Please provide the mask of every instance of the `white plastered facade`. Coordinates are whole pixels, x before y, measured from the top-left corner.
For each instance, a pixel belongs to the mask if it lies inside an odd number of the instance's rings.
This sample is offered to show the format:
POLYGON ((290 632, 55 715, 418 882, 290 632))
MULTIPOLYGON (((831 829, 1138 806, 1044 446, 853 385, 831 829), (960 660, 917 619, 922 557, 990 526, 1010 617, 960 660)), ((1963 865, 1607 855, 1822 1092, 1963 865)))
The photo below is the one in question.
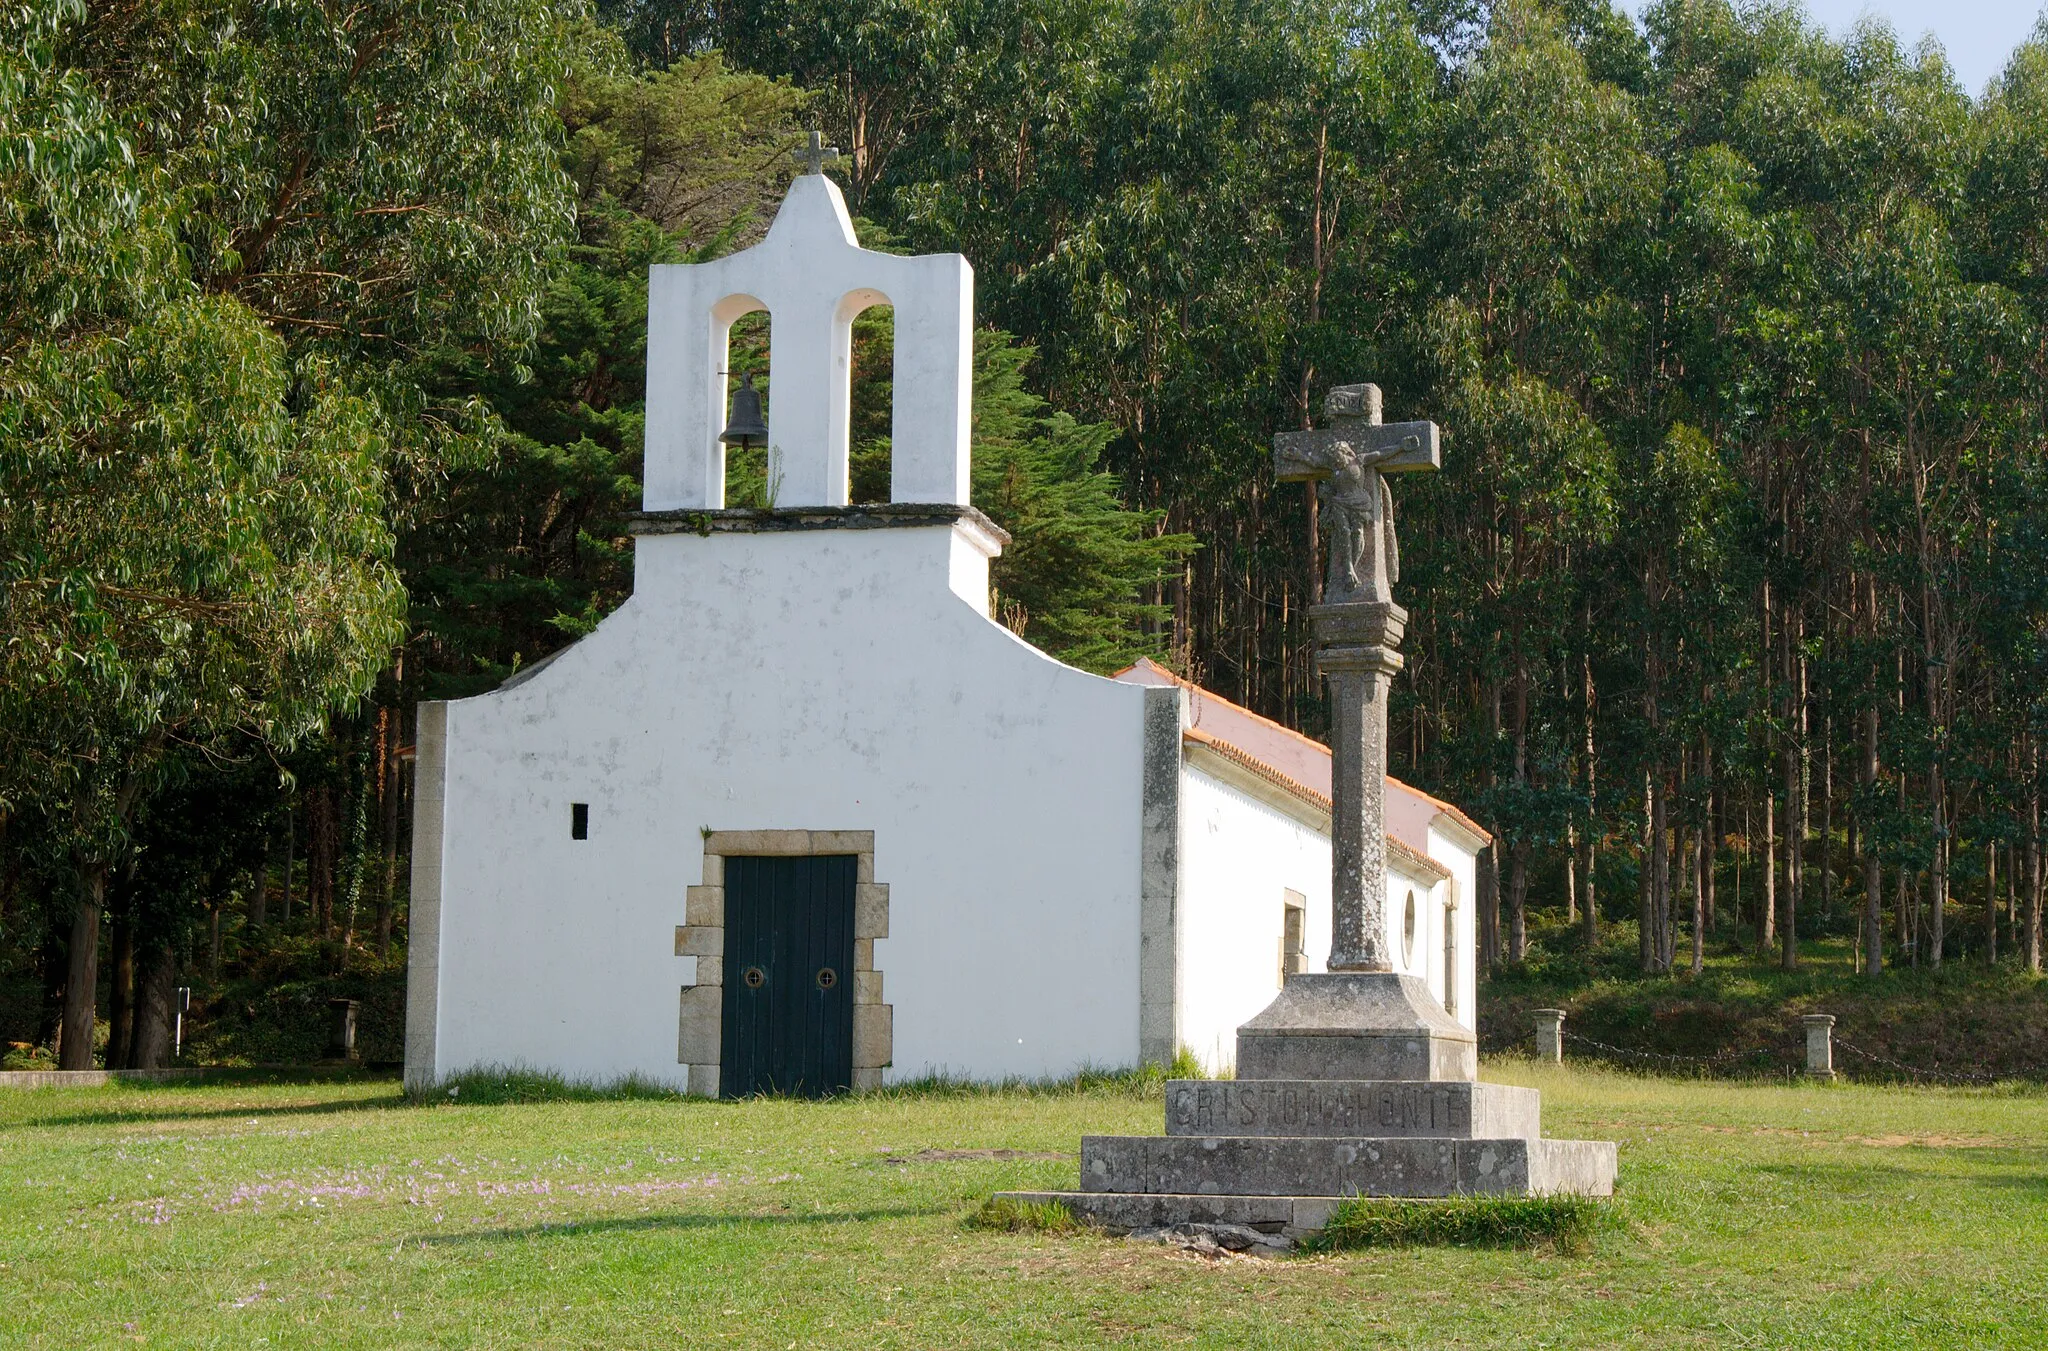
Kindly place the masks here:
MULTIPOLYGON (((1277 991, 1285 892, 1307 897, 1308 968, 1319 969, 1330 939, 1327 809, 1249 751, 1226 755, 1200 739, 1201 698, 1160 679, 1101 679, 1050 659, 989 618, 988 565, 1005 540, 966 504, 973 273, 958 255, 904 259, 860 251, 830 181, 800 177, 762 245, 717 263, 652 270, 645 506, 631 599, 586 638, 487 694, 420 710, 405 1077, 419 1087, 475 1067, 523 1065, 593 1082, 633 1075, 695 1092, 717 1092, 716 1065, 691 1067, 691 1010, 719 968, 716 918, 692 912, 720 894, 713 842, 861 839, 863 882, 887 903, 860 970, 864 998, 882 1003, 887 1042, 856 1086, 937 1072, 982 1080, 1052 1076, 1193 1050, 1213 1069, 1227 1069, 1235 1029, 1277 991), (770 308, 776 384, 769 425, 783 474, 775 511, 722 510, 725 331, 742 306, 770 308), (845 334, 853 312, 879 298, 897 307, 893 507, 846 507, 845 334), (573 804, 585 804, 588 838, 572 838, 573 804)), ((1469 988, 1473 856, 1482 839, 1439 836, 1425 818, 1416 883, 1463 928, 1453 956, 1469 988)), ((1418 960, 1441 992, 1442 948, 1424 940, 1418 960)))

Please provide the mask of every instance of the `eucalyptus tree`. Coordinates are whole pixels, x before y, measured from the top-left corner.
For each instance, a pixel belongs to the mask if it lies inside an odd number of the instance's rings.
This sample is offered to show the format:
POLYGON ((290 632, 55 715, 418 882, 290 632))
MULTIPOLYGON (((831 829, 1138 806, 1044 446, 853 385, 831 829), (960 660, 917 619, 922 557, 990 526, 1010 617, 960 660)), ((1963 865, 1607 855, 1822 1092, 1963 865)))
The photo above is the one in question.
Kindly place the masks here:
POLYGON ((393 469, 429 473, 454 439, 460 410, 432 404, 419 384, 433 350, 516 346, 532 330, 537 279, 570 214, 551 105, 565 30, 541 0, 345 5, 184 0, 170 4, 60 5, 8 14, 9 117, 64 143, 61 156, 10 154, 4 186, 12 230, 0 370, 7 387, 0 544, 10 635, 0 675, 8 811, 33 813, 77 880, 64 999, 63 1064, 89 1065, 104 886, 172 745, 205 748, 239 736, 280 748, 304 738, 364 691, 402 634, 391 521, 393 469))
POLYGON ((2031 327, 2031 343, 2015 357, 2015 392, 2007 434, 2022 452, 2006 460, 2019 501, 1998 527, 2003 563, 1993 577, 1992 613, 2008 620, 1992 650, 2000 682, 1995 698, 2012 714, 2016 736, 2009 745, 2016 764, 2020 883, 2026 899, 2019 947, 2030 971, 2042 966, 2043 855, 2041 829, 2044 739, 2048 739, 2048 601, 2040 568, 2029 565, 2048 549, 2048 457, 2040 449, 2048 440, 2048 214, 2041 206, 2048 198, 2048 18, 2044 20, 1990 88, 1978 112, 1979 138, 1967 188, 1966 267, 1975 278, 1995 283, 2015 297, 2031 327))
POLYGON ((1467 672, 1482 683, 1477 702, 1431 710, 1439 742, 1465 746, 1466 772, 1485 774, 1484 813, 1504 837, 1505 959, 1519 963, 1526 952, 1526 900, 1533 852, 1585 825, 1567 763, 1580 739, 1570 703, 1542 695, 1577 683, 1585 590, 1577 579, 1602 556, 1614 525, 1620 474, 1611 392, 1624 386, 1640 320, 1622 284, 1640 262, 1662 182, 1629 95, 1592 77, 1553 16, 1538 6, 1513 4, 1496 8, 1487 41, 1440 118, 1431 160, 1443 169, 1419 190, 1419 253, 1430 257, 1439 298, 1427 317, 1428 381, 1440 403, 1435 415, 1454 431, 1445 473, 1415 498, 1428 523, 1420 530, 1416 585, 1431 597, 1418 644, 1431 668, 1467 672))

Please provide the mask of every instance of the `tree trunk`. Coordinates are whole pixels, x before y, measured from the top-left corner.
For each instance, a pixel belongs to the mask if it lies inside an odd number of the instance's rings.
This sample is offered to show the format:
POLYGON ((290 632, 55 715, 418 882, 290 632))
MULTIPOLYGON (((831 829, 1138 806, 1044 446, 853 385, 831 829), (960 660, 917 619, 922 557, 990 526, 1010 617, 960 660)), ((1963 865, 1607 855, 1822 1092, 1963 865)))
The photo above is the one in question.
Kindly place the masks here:
MULTIPOLYGON (((1767 957, 1776 943, 1777 899, 1776 799, 1767 786, 1763 802, 1764 856, 1762 870, 1763 894, 1757 929, 1757 949, 1759 958, 1767 957)), ((1774 681, 1776 658, 1773 642, 1773 617, 1770 585, 1767 579, 1761 586, 1760 622, 1762 633, 1760 671, 1766 675, 1765 709, 1767 713, 1775 711, 1775 695, 1769 690, 1774 681)))
POLYGON ((1795 612, 1788 606, 1779 626, 1784 656, 1788 709, 1787 726, 1790 737, 1784 750, 1785 824, 1785 873, 1779 931, 1781 968, 1788 971, 1798 969, 1796 918, 1803 889, 1804 853, 1806 842, 1806 790, 1802 662, 1795 655, 1795 612))
POLYGON ((1758 953, 1760 957, 1767 956, 1776 943, 1777 854, 1775 835, 1776 803, 1775 795, 1767 790, 1764 795, 1762 818, 1764 837, 1764 856, 1760 872, 1763 888, 1758 921, 1758 953))
POLYGON ((60 1053, 68 958, 64 933, 55 924, 46 925, 40 953, 42 996, 36 1032, 36 1043, 50 1047, 53 1053, 60 1053))
POLYGON ((1497 840, 1484 849, 1479 871, 1478 885, 1480 892, 1479 919, 1481 959, 1486 972, 1490 974, 1498 959, 1499 947, 1499 904, 1500 882, 1499 856, 1500 846, 1497 840))
POLYGON ((1656 953, 1654 919, 1654 843, 1655 815, 1652 805, 1653 796, 1651 774, 1645 770, 1643 782, 1643 817, 1640 838, 1640 864, 1638 872, 1639 967, 1646 974, 1654 972, 1656 953))
POLYGON ((113 912, 109 947, 112 966, 110 985, 109 1034, 105 1057, 106 1068, 129 1068, 132 1056, 136 987, 134 928, 132 920, 133 901, 128 899, 113 912))
POLYGON ((104 862, 80 862, 77 868, 78 893, 72 920, 60 1035, 59 1068, 69 1070, 93 1069, 93 1040, 99 962, 100 928, 108 868, 104 862))
POLYGON ((1715 769, 1711 743, 1703 733, 1701 749, 1701 772, 1708 785, 1705 804, 1706 820, 1703 828, 1701 882, 1703 888, 1702 911, 1706 931, 1710 933, 1717 927, 1716 900, 1716 868, 1719 848, 1723 837, 1719 809, 1725 806, 1725 799, 1715 778, 1715 769))
MULTIPOLYGON (((1512 707, 1513 769, 1518 811, 1527 814, 1528 763, 1529 678, 1522 646, 1520 621, 1513 624, 1512 635, 1515 668, 1512 707)), ((1526 839, 1528 824, 1525 819, 1517 822, 1516 836, 1510 850, 1508 962, 1517 966, 1525 961, 1527 944, 1526 909, 1529 845, 1526 839)))
POLYGON ((1578 828, 1575 822, 1567 823, 1564 860, 1565 880, 1566 922, 1568 926, 1576 926, 1578 919, 1578 828))
MULTIPOLYGON (((382 875, 379 880, 376 916, 375 949, 379 959, 387 955, 391 937, 398 871, 401 782, 399 751, 401 724, 399 709, 386 709, 380 781, 382 875)), ((399 673, 402 688, 403 664, 401 659, 399 673)))
POLYGON ((1948 897, 1949 869, 1948 865, 1947 808, 1943 774, 1938 759, 1930 774, 1930 792, 1934 845, 1929 893, 1927 943, 1929 966, 1939 970, 1943 960, 1945 943, 1945 909, 1948 897))
POLYGON ((2033 785, 2028 793, 2026 832, 2026 907, 2023 942, 2027 967, 2030 972, 2038 975, 2042 968, 2042 908, 2044 876, 2040 832, 2040 799, 2037 763, 2029 767, 2037 772, 2029 777, 2033 785))
POLYGON ((1510 846, 1510 869, 1508 889, 1508 916, 1509 924, 1507 961, 1512 964, 1521 964, 1526 958, 1527 939, 1526 906, 1529 845, 1523 840, 1517 838, 1510 846))
MULTIPOLYGON (((1589 642, 1587 650, 1582 651, 1583 735, 1587 822, 1581 847, 1583 851, 1581 873, 1584 889, 1582 912, 1586 947, 1590 954, 1599 943, 1599 921, 1595 880, 1597 823, 1599 819, 1595 727, 1597 692, 1593 676, 1589 642)), ((1591 601, 1585 601, 1585 626, 1589 636, 1591 628, 1591 601)))
POLYGON ((1593 832, 1589 826, 1579 845, 1581 853, 1580 868, 1583 890, 1581 920, 1586 946, 1589 953, 1597 947, 1600 938, 1595 871, 1597 856, 1593 832))
MULTIPOLYGON (((1864 854, 1865 904, 1863 924, 1867 974, 1874 976, 1882 973, 1882 912, 1883 868, 1878 848, 1867 823, 1861 833, 1864 854)), ((1879 713, 1874 699, 1863 712, 1864 750, 1862 779, 1865 789, 1865 800, 1874 806, 1880 769, 1879 752, 1879 713)))
POLYGON ((1708 884, 1707 879, 1708 867, 1705 847, 1706 831, 1694 832, 1692 861, 1693 873, 1693 899, 1691 945, 1691 971, 1694 976, 1702 975, 1704 966, 1704 943, 1708 884))
POLYGON ((279 925, 288 926, 292 916, 293 880, 295 861, 296 827, 294 810, 288 807, 285 814, 285 847, 279 910, 279 925))
POLYGON ((169 1068, 173 1058, 173 1029, 175 1016, 176 964, 173 948, 167 941, 149 945, 143 960, 138 994, 132 1066, 138 1069, 169 1068))
POLYGON ((1673 946, 1672 940, 1671 853, 1669 811, 1668 806, 1669 788, 1661 767, 1655 779, 1652 807, 1654 819, 1653 836, 1655 859, 1653 876, 1657 950, 1657 969, 1668 972, 1672 966, 1673 946))
POLYGON ((338 824, 332 786, 323 784, 312 789, 308 795, 309 836, 308 863, 308 901, 312 911, 316 936, 324 942, 333 938, 335 877, 338 848, 338 824))
POLYGON ((1997 961, 1999 936, 1997 844, 1986 845, 1986 876, 1985 899, 1986 923, 1985 929, 1987 965, 1995 966, 1997 961))
POLYGON ((1833 780, 1833 718, 1829 715, 1823 723, 1821 785, 1822 817, 1819 863, 1822 914, 1831 918, 1833 914, 1834 886, 1833 855, 1834 807, 1833 780))

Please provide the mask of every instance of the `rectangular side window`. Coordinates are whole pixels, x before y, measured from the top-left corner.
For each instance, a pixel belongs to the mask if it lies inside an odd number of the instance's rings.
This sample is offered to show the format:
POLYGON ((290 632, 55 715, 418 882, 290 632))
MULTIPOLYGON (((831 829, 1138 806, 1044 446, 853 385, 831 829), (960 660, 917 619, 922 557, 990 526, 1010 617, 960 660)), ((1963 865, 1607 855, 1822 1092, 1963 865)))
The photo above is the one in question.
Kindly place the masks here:
POLYGON ((589 805, 581 802, 572 804, 571 836, 575 840, 584 840, 588 839, 589 805))
POLYGON ((1305 940, 1306 898, 1304 894, 1286 888, 1283 892, 1283 931, 1281 944, 1280 983, 1284 986, 1287 976, 1305 970, 1305 940))

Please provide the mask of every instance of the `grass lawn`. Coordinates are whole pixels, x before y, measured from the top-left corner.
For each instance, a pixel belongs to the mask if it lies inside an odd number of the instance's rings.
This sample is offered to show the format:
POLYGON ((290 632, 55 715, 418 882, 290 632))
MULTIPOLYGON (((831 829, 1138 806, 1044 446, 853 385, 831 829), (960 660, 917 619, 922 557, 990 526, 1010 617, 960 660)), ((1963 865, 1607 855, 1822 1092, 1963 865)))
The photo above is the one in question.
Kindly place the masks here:
POLYGON ((1549 1134, 1619 1139, 1625 1223, 1601 1233, 1590 1254, 1437 1248, 1219 1261, 1101 1237, 976 1232, 962 1218, 993 1189, 1072 1187, 1080 1133, 1160 1130, 1157 1090, 860 1097, 832 1103, 640 1100, 408 1107, 390 1082, 0 1092, 0 1346, 439 1346, 770 1347, 1132 1346, 1675 1347, 2048 1346, 2048 1096, 2038 1091, 1787 1086, 1659 1080, 1493 1059, 1487 1077, 1542 1088, 1549 1134))

